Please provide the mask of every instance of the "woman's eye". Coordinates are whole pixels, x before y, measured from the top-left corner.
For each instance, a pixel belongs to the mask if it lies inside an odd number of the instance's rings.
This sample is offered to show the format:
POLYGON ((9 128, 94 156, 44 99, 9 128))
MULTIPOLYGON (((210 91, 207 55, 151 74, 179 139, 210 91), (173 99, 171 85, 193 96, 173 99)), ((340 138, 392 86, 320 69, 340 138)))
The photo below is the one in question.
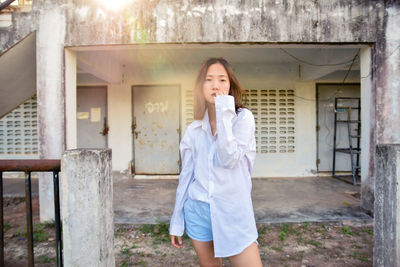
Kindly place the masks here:
POLYGON ((219 80, 222 82, 223 82, 227 81, 224 79, 219 80))

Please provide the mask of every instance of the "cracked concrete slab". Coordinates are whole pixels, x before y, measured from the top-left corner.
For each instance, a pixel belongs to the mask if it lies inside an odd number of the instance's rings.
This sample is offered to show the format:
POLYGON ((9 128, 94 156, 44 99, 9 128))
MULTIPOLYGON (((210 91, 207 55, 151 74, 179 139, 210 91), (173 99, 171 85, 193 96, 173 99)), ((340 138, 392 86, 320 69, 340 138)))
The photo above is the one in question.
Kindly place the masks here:
MULTIPOLYGON (((303 177, 301 178, 261 178, 253 179, 253 204, 257 223, 315 222, 334 221, 351 221, 359 223, 372 223, 373 218, 360 208, 360 187, 351 185, 330 177, 303 177)), ((160 221, 168 222, 172 213, 178 179, 132 179, 114 175, 114 204, 115 224, 135 224, 156 223, 160 221)), ((4 179, 4 196, 24 196, 24 179, 4 179)), ((37 196, 37 179, 32 179, 32 193, 37 196)))
MULTIPOLYGON (((352 221, 372 223, 372 218, 366 212, 361 209, 359 196, 360 188, 329 177, 309 177, 307 178, 281 178, 253 179, 253 204, 257 223, 268 223, 330 221, 352 221)), ((168 222, 172 213, 178 180, 143 180, 127 179, 114 182, 114 200, 115 222, 122 224, 156 223, 160 221, 168 222)))

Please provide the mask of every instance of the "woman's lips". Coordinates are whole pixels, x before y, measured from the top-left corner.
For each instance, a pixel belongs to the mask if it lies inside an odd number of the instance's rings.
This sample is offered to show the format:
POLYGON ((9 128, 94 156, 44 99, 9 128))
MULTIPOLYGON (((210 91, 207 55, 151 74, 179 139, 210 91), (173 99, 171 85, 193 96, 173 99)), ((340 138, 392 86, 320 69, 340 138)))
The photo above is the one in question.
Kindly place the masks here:
POLYGON ((215 97, 216 97, 216 93, 212 93, 212 96, 215 97))

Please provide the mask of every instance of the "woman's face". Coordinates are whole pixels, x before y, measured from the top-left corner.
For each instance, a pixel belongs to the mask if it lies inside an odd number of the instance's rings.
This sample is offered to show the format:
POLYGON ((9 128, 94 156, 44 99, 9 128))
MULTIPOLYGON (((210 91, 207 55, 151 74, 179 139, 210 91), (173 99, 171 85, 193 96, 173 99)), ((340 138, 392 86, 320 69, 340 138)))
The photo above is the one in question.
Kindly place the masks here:
POLYGON ((225 95, 229 94, 230 84, 228 75, 223 65, 219 63, 214 64, 210 65, 207 71, 204 83, 203 84, 203 93, 206 101, 211 104, 214 104, 216 95, 225 95))

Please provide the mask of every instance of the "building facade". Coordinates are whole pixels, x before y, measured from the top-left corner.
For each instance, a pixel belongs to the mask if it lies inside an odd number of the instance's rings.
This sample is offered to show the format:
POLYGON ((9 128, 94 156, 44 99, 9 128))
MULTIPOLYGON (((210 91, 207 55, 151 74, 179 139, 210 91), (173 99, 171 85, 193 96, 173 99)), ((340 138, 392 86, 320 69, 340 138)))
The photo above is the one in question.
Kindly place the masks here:
MULTIPOLYGON (((332 145, 332 100, 339 95, 361 97, 361 192, 361 206, 373 212, 375 180, 375 147, 379 144, 400 144, 399 79, 399 4, 395 1, 266 1, 174 1, 170 0, 126 1, 124 6, 100 1, 88 0, 77 1, 47 0, 33 2, 31 12, 13 12, 10 25, 0 28, 0 52, 2 117, 36 93, 37 101, 37 156, 41 158, 59 158, 63 151, 79 147, 108 147, 113 149, 113 169, 117 171, 133 170, 137 174, 152 174, 173 175, 179 172, 178 143, 192 117, 192 100, 191 91, 197 70, 202 61, 211 56, 224 56, 232 63, 241 82, 249 93, 247 104, 255 115, 257 127, 257 158, 253 177, 312 176, 329 170, 332 157, 328 155, 332 145)), ((41 203, 51 202, 50 177, 41 179, 41 203)), ((348 161, 342 157, 338 170, 348 171, 348 161)), ((18 146, 13 134, 10 138, 10 146, 18 146)), ((46 205, 41 205, 41 214, 46 217, 46 205)), ((7 137, 1 146, 7 146, 7 137)))

